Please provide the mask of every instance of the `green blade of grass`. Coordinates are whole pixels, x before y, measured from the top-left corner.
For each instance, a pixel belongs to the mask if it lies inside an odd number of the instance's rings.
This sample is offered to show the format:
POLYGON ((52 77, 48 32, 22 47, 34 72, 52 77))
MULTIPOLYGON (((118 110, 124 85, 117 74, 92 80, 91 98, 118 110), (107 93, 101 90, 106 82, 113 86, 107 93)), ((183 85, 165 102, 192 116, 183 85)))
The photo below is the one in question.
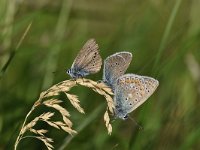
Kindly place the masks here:
POLYGON ((165 29, 164 32, 163 37, 162 37, 160 45, 158 51, 154 65, 154 66, 153 70, 157 73, 157 69, 156 69, 159 63, 161 56, 161 55, 163 52, 165 48, 167 41, 168 38, 173 24, 178 11, 181 3, 183 1, 181 0, 177 0, 173 8, 170 16, 165 29))
POLYGON ((42 89, 45 89, 51 85, 53 81, 54 76, 55 75, 51 73, 54 72, 56 68, 58 59, 58 55, 61 49, 61 46, 56 43, 59 43, 63 39, 65 31, 67 27, 67 24, 69 16, 71 10, 72 2, 71 0, 64 0, 62 4, 62 6, 58 20, 55 30, 55 31, 52 44, 49 55, 48 56, 46 66, 46 70, 42 87, 42 89))
POLYGON ((16 50, 11 51, 10 54, 10 55, 7 61, 3 67, 2 68, 0 72, 0 78, 1 80, 3 76, 8 67, 15 55, 17 51, 22 43, 24 39, 31 27, 32 23, 32 21, 27 27, 24 33, 20 39, 15 49, 16 50))

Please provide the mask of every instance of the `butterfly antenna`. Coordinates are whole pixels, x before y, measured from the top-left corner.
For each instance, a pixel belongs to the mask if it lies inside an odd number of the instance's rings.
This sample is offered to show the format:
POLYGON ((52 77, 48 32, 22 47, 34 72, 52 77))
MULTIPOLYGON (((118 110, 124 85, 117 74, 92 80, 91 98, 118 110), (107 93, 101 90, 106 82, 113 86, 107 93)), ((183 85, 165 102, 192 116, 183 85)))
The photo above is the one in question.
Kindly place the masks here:
POLYGON ((115 144, 112 148, 111 150, 113 150, 117 148, 119 144, 115 144))
POLYGON ((51 72, 54 74, 60 72, 61 72, 65 71, 65 73, 67 69, 60 69, 62 70, 56 70, 51 72))
POLYGON ((133 122, 138 126, 139 130, 143 130, 143 127, 142 126, 138 124, 136 120, 130 116, 128 116, 132 122, 133 122))
POLYGON ((57 73, 62 71, 63 73, 63 70, 55 70, 57 71, 52 71, 53 74, 57 73))

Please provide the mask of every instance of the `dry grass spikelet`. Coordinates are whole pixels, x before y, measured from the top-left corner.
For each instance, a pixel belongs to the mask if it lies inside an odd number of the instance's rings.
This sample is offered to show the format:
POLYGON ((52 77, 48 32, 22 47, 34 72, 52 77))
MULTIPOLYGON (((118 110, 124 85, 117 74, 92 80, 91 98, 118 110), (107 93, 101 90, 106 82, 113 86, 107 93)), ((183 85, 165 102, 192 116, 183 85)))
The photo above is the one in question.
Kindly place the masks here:
POLYGON ((85 113, 83 109, 82 107, 81 109, 79 102, 81 101, 78 100, 78 96, 76 95, 65 93, 67 97, 70 101, 71 103, 79 112, 84 114, 85 113))
POLYGON ((107 102, 107 106, 108 106, 110 112, 113 114, 114 105, 112 97, 109 95, 113 95, 113 93, 110 87, 109 87, 102 82, 99 83, 88 79, 79 79, 78 78, 77 83, 83 86, 85 86, 91 88, 93 88, 91 89, 99 94, 104 96, 107 102))
POLYGON ((101 82, 99 83, 89 79, 81 78, 83 79, 71 80, 66 80, 54 85, 47 90, 42 92, 40 95, 39 99, 35 102, 31 109, 26 116, 22 126, 19 134, 16 140, 14 149, 16 150, 19 143, 22 139, 30 137, 35 138, 43 142, 47 148, 49 150, 55 149, 54 148, 52 144, 54 139, 49 138, 45 135, 48 131, 49 130, 41 129, 35 129, 35 125, 40 121, 42 121, 54 128, 63 130, 71 135, 73 135, 77 133, 76 131, 72 129, 73 124, 69 118, 70 118, 70 114, 67 110, 67 109, 61 106, 61 103, 63 103, 63 101, 56 98, 54 98, 60 94, 60 93, 64 93, 74 108, 76 108, 79 112, 84 114, 84 109, 80 106, 80 102, 77 95, 71 94, 68 93, 71 88, 77 85, 85 86, 86 87, 90 88, 97 93, 105 97, 105 98, 107 102, 107 108, 104 117, 105 124, 107 128, 108 132, 110 135, 112 131, 112 127, 110 123, 109 112, 113 114, 114 105, 112 97, 113 93, 110 87, 101 82), (55 112, 47 112, 40 115, 36 117, 32 120, 30 122, 26 122, 28 118, 35 109, 35 108, 40 106, 43 105, 47 107, 55 109, 62 117, 62 120, 54 121, 52 120, 52 116, 53 118, 55 112), (24 134, 28 131, 34 134, 34 136, 24 136, 24 134))
POLYGON ((53 139, 45 137, 46 136, 37 136, 36 138, 40 140, 44 143, 48 150, 52 150, 54 148, 52 144, 51 144, 53 141, 53 139))
POLYGON ((107 127, 108 133, 110 135, 112 131, 112 127, 110 123, 110 120, 109 115, 107 110, 104 114, 104 119, 106 127, 107 127))

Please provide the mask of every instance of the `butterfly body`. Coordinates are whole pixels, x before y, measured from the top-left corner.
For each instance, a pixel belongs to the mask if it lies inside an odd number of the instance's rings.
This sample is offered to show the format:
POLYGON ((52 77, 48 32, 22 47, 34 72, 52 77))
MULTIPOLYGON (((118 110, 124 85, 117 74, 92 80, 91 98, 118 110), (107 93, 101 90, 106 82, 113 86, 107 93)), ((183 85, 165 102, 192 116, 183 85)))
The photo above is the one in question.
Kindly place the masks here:
POLYGON ((101 68, 102 63, 102 59, 100 55, 99 54, 98 45, 97 45, 95 40, 93 39, 89 39, 91 40, 88 40, 78 54, 73 63, 70 69, 67 70, 67 74, 69 74, 72 78, 76 79, 78 78, 88 76, 86 75, 97 73, 101 68))
POLYGON ((125 74, 118 78, 116 82, 114 94, 115 112, 115 114, 116 118, 120 118, 124 120, 127 119, 127 115, 130 113, 145 102, 154 92, 158 86, 159 84, 159 82, 155 79, 150 77, 137 75, 135 74, 125 74))
POLYGON ((68 74, 74 79, 81 78, 90 74, 89 72, 83 69, 81 69, 74 67, 75 68, 71 68, 67 70, 67 74, 68 74))

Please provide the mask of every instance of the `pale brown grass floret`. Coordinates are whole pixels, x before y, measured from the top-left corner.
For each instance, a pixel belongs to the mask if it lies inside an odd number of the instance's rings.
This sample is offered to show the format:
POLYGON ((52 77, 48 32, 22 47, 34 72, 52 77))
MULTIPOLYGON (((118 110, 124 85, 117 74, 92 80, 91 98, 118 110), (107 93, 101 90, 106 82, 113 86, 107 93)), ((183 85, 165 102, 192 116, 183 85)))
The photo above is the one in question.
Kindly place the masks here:
POLYGON ((22 139, 30 137, 36 138, 44 143, 48 150, 52 150, 54 148, 52 144, 53 143, 53 139, 49 138, 45 135, 48 131, 49 130, 41 129, 36 129, 34 128, 38 121, 42 121, 46 123, 52 127, 57 129, 61 129, 71 135, 73 135, 77 133, 74 129, 72 129, 73 124, 70 119, 70 114, 67 110, 67 109, 61 106, 61 102, 62 104, 64 102, 54 97, 59 95, 60 93, 64 93, 74 108, 76 108, 80 113, 85 114, 84 109, 80 106, 80 102, 77 95, 71 94, 68 93, 71 88, 77 85, 85 86, 86 87, 90 88, 97 93, 104 96, 106 100, 107 104, 107 108, 104 117, 105 124, 108 131, 108 134, 111 134, 112 130, 112 125, 111 127, 109 113, 113 114, 114 104, 113 105, 113 100, 111 96, 113 95, 111 88, 101 82, 101 83, 96 82, 89 79, 81 78, 83 79, 71 80, 66 80, 54 85, 47 90, 41 93, 39 98, 34 104, 29 112, 26 116, 23 124, 15 143, 15 150, 16 150, 19 143, 22 139), (47 107, 55 109, 57 111, 53 112, 47 112, 40 115, 29 122, 27 122, 27 119, 30 115, 35 109, 35 108, 41 106, 39 105, 43 105, 47 107), (54 121, 52 120, 52 116, 53 118, 55 112, 58 112, 59 112, 62 117, 62 120, 54 121), (24 134, 28 131, 29 131, 35 135, 36 136, 24 136, 24 134))

